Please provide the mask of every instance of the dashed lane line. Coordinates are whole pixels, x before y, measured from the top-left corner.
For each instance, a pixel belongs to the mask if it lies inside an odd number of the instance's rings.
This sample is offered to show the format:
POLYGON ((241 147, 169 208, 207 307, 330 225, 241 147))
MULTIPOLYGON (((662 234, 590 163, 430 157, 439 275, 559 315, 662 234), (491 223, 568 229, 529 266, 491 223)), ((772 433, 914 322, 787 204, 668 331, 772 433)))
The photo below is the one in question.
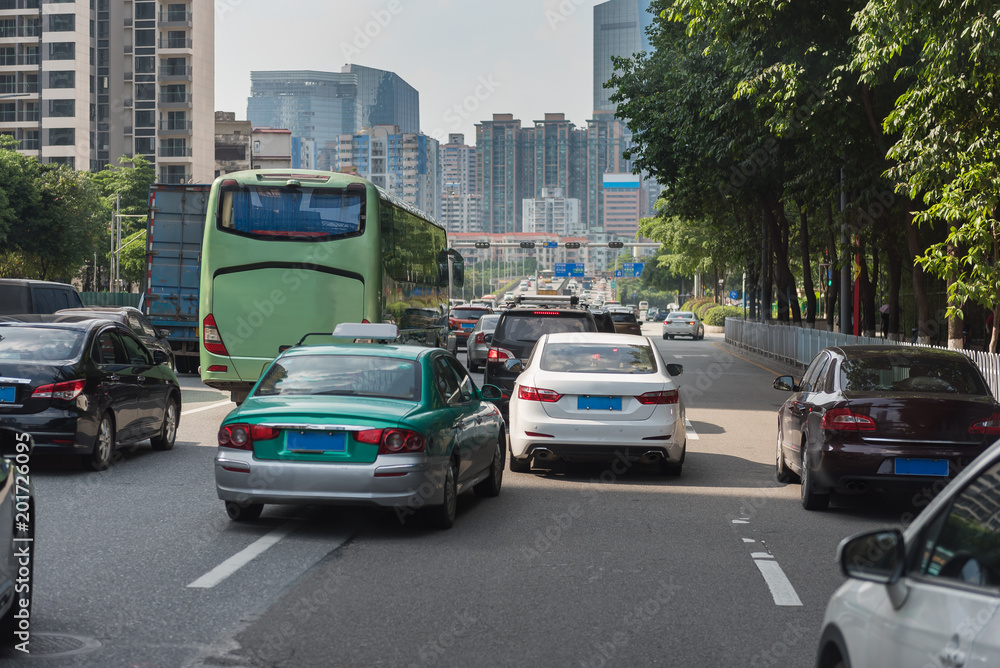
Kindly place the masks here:
POLYGON ((200 588, 204 589, 213 588, 288 535, 296 528, 297 523, 288 523, 268 533, 247 547, 227 559, 213 569, 186 586, 189 588, 200 588))
POLYGON ((686 418, 685 423, 686 431, 686 435, 687 439, 692 440, 700 440, 700 437, 694 429, 692 424, 690 420, 686 418))
POLYGON ((197 408, 182 411, 181 415, 182 417, 188 415, 200 412, 209 410, 228 405, 232 404, 231 400, 221 401, 222 402, 215 403, 197 408))

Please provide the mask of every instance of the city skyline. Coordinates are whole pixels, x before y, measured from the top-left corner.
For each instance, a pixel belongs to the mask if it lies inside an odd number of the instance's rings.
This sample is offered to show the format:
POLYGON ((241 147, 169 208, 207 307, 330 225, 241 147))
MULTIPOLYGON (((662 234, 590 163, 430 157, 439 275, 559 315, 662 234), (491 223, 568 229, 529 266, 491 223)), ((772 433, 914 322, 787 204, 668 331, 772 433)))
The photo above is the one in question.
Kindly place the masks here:
POLYGON ((491 118, 493 113, 511 113, 527 125, 551 112, 565 113, 567 119, 582 128, 593 115, 593 14, 596 1, 546 0, 542 3, 517 0, 497 6, 470 5, 452 0, 437 0, 432 7, 416 7, 408 0, 361 3, 347 7, 315 0, 299 0, 292 15, 275 14, 262 0, 216 0, 216 110, 236 112, 238 118, 246 118, 251 71, 305 69, 338 72, 344 64, 351 63, 395 72, 420 93, 421 130, 445 143, 449 133, 461 133, 474 143, 476 122, 491 118), (246 35, 266 35, 267 48, 261 48, 261 39, 246 39, 246 35))

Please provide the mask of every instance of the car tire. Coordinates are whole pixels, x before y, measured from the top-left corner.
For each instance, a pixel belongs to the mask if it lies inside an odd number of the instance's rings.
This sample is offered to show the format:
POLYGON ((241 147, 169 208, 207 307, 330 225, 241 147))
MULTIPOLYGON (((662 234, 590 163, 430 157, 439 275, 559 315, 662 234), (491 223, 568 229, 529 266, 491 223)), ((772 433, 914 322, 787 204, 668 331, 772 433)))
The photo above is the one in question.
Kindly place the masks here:
POLYGON ((172 449, 174 445, 179 421, 179 414, 178 401, 171 397, 164 412, 164 416, 159 435, 149 439, 153 450, 162 451, 166 451, 172 449))
POLYGON ((671 477, 678 477, 681 475, 683 466, 686 456, 686 448, 679 462, 674 463, 664 460, 661 464, 661 473, 666 476, 671 477))
POLYGON ((505 441, 502 431, 497 441, 493 458, 490 465, 488 477, 481 482, 474 486, 473 490, 476 496, 481 497, 495 497, 499 495, 501 490, 503 473, 505 466, 505 461, 506 449, 500 444, 505 441))
POLYGON ((478 372, 480 368, 478 364, 474 363, 467 354, 467 365, 466 363, 467 369, 471 372, 478 372))
POLYGON ((797 475, 787 467, 784 459, 784 455, 781 446, 781 432, 779 428, 777 439, 776 452, 776 480, 780 483, 787 484, 797 482, 799 479, 797 475))
POLYGON ((441 530, 450 529, 454 523, 457 511, 457 468, 453 459, 449 463, 446 471, 443 489, 444 495, 443 504, 427 508, 426 513, 427 518, 432 526, 441 530))
POLYGON ((92 453, 81 455, 81 463, 84 469, 98 471, 106 470, 110 465, 112 454, 115 448, 115 427, 110 412, 102 414, 92 453))
POLYGON ((229 519, 235 522, 248 522, 253 521, 259 518, 265 504, 243 503, 232 501, 225 501, 225 507, 229 519))
POLYGON ((531 473, 531 459, 530 458, 519 459, 515 457, 511 456, 509 463, 510 471, 516 473, 531 473))
POLYGON ((669 338, 667 334, 665 332, 662 337, 665 341, 666 340, 669 338))
POLYGON ((802 452, 802 473, 800 477, 801 490, 800 488, 802 506, 807 510, 823 510, 828 507, 830 499, 830 493, 816 493, 814 489, 815 485, 809 466, 807 446, 803 443, 802 452))

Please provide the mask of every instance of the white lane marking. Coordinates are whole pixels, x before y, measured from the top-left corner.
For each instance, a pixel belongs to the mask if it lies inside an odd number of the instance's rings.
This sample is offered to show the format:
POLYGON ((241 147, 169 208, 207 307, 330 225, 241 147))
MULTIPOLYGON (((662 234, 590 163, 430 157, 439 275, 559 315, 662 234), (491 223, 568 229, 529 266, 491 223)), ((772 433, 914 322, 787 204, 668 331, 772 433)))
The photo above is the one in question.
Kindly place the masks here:
POLYGON ((699 436, 694 429, 692 424, 690 420, 686 418, 685 423, 686 431, 686 435, 687 439, 694 440, 700 440, 699 436))
POLYGON ((751 557, 755 559, 774 559, 774 556, 767 552, 751 552, 751 557))
POLYGON ((212 588, 227 578, 255 558, 277 543, 289 534, 296 528, 297 524, 289 523, 278 528, 262 537, 244 549, 230 557, 213 569, 188 585, 189 588, 212 588))
POLYGON ((748 520, 739 519, 735 519, 731 521, 734 524, 749 524, 748 520))
POLYGON ((182 411, 181 416, 185 416, 191 414, 209 410, 223 406, 233 403, 229 400, 227 400, 205 406, 184 411, 182 411))
POLYGON ((678 359, 691 358, 696 358, 711 357, 711 355, 703 354, 695 354, 693 355, 674 355, 674 357, 678 359))
POLYGON ((741 540, 745 543, 754 543, 756 542, 755 539, 745 538, 744 538, 741 540))
POLYGON ((776 605, 781 606, 802 606, 802 603, 795 590, 778 563, 772 557, 768 559, 754 559, 755 564, 766 581, 776 605))

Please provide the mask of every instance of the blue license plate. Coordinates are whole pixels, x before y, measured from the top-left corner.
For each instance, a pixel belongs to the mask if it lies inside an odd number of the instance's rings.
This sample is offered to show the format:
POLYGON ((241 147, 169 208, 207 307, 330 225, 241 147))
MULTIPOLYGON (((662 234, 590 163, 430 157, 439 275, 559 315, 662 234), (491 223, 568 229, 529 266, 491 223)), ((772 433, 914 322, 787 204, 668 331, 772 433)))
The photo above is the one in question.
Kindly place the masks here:
POLYGON ((289 430, 286 434, 286 450, 293 452, 320 453, 318 452, 346 452, 346 432, 296 431, 289 430))
POLYGON ((946 476, 949 474, 949 461, 944 459, 895 458, 894 463, 894 474, 899 475, 946 476))
POLYGON ((578 399, 578 410, 622 410, 622 397, 608 397, 580 396, 578 399))
POLYGON ((461 325, 462 329, 471 329, 474 327, 474 323, 464 323, 461 325))
POLYGON ((0 403, 15 403, 16 399, 16 387, 10 386, 0 386, 0 403))

